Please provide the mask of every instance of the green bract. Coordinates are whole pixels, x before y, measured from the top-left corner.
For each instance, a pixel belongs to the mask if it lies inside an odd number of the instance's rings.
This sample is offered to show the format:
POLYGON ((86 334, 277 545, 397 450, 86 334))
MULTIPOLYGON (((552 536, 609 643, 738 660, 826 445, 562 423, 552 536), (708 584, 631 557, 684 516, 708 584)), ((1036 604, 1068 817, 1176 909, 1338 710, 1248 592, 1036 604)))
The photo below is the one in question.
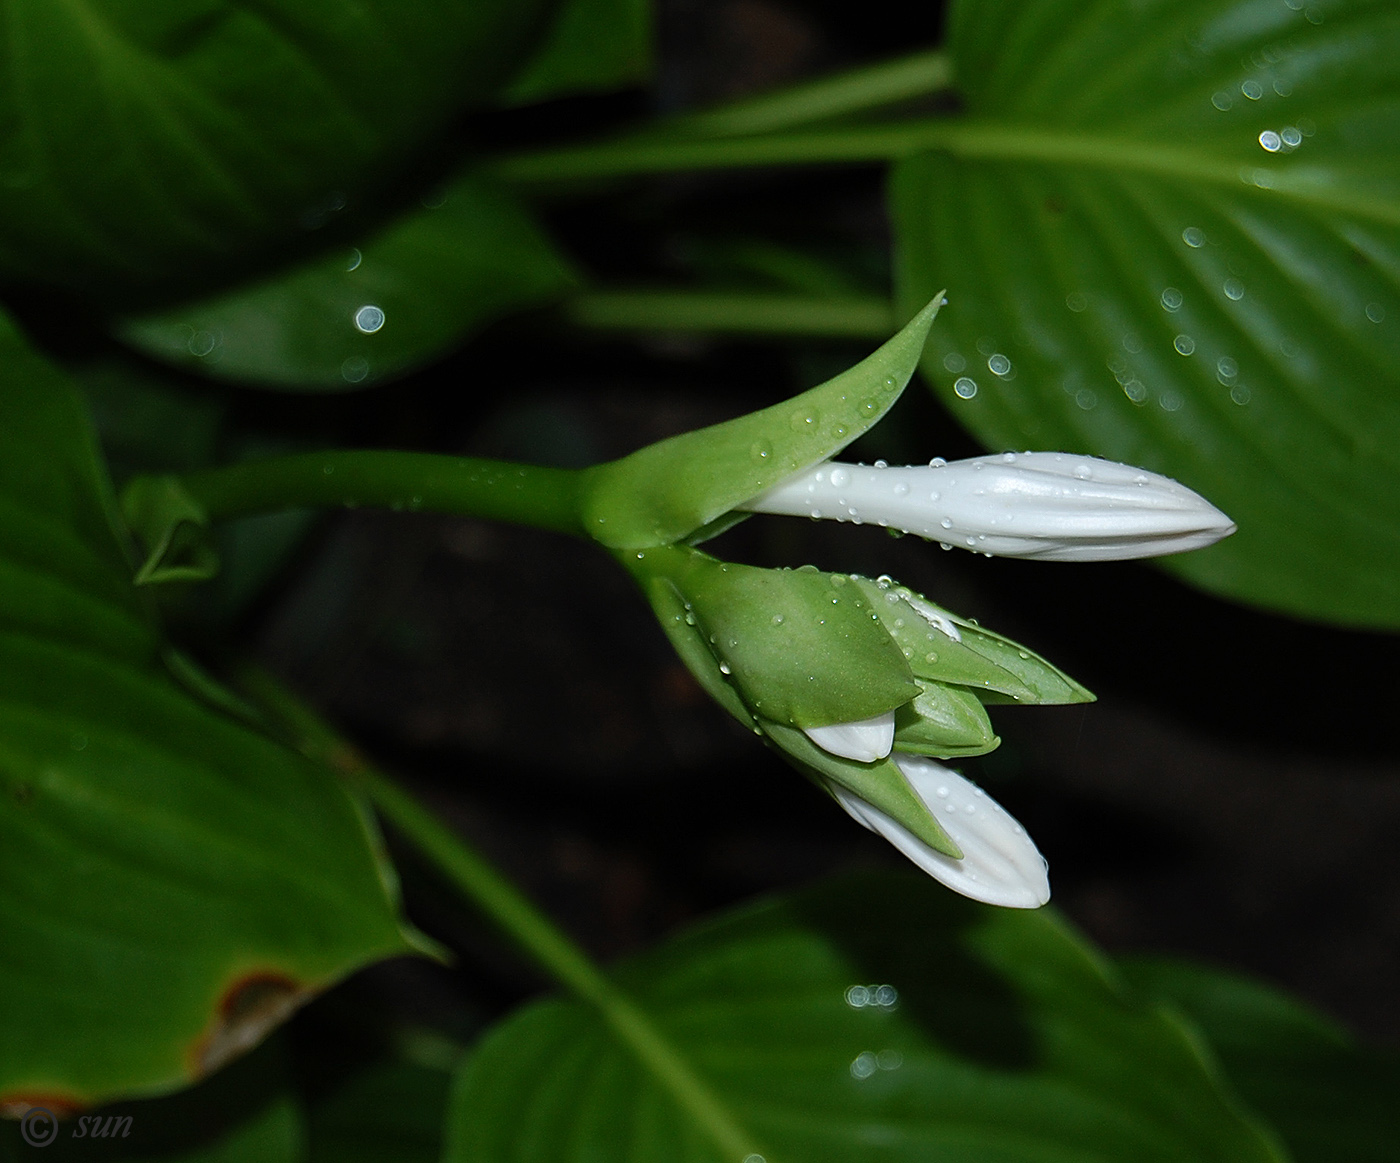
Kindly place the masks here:
POLYGON ((898 333, 865 360, 822 385, 783 403, 713 426, 653 444, 625 458, 590 470, 585 484, 584 527, 598 542, 615 549, 643 548, 676 543, 793 474, 833 456, 879 420, 897 400, 916 368, 928 330, 944 301, 941 291, 898 333))

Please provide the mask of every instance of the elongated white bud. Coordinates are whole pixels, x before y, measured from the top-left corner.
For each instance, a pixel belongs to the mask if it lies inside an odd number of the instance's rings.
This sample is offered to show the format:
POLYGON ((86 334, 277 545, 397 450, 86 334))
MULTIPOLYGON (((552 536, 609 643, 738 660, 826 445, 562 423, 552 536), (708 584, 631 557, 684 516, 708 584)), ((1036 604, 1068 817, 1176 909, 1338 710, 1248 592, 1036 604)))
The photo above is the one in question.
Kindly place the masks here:
POLYGON ((749 511, 877 524, 986 554, 1048 560, 1099 561, 1156 556, 1205 547, 1236 531, 1234 523, 1202 497, 1170 478, 1115 462, 1058 453, 1030 452, 1001 454, 927 466, 870 467, 828 462, 798 474, 741 506, 749 511))
POLYGON ((1023 828, 998 803, 962 776, 926 757, 898 754, 893 759, 912 788, 964 854, 960 860, 935 851, 894 820, 844 787, 830 783, 830 792, 853 818, 884 838, 926 872, 956 892, 982 902, 1011 908, 1038 908, 1051 898, 1046 862, 1023 828))
POLYGON ((805 728, 804 732, 812 742, 830 754, 860 762, 874 762, 891 754, 895 734, 895 713, 890 711, 867 719, 815 728, 805 728))

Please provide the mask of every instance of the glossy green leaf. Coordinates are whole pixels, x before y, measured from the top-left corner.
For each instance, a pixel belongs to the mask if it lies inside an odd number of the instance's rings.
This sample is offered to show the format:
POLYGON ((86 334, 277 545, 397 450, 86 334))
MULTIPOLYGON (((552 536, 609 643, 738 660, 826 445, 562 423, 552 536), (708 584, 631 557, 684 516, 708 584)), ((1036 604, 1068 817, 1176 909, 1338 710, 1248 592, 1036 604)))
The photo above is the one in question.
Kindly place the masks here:
POLYGON ((271 249, 318 225, 367 189, 393 179, 394 169, 465 106, 485 101, 523 59, 553 7, 549 0, 270 0, 255 6, 174 0, 148 5, 109 0, 9 0, 0 32, 6 83, 0 91, 0 273, 107 295, 134 288, 146 295, 162 281, 183 284, 224 269, 251 246, 271 249))
POLYGON ((392 877, 364 814, 329 774, 209 706, 179 683, 163 663, 164 647, 116 532, 110 494, 77 393, 0 319, 0 1108, 13 1110, 34 1103, 66 1111, 125 1095, 156 1093, 186 1085, 253 1044, 304 999, 367 961, 411 950, 397 919, 392 877))
POLYGON ((1200 492, 1239 523, 1239 533, 1210 549, 1164 560, 1173 571, 1213 591, 1273 609, 1352 624, 1400 626, 1400 152, 1400 11, 1384 0, 1155 0, 1133 5, 1037 0, 1024 4, 960 3, 952 11, 949 43, 968 119, 946 127, 940 150, 901 161, 891 184, 904 303, 948 285, 949 299, 922 366, 952 411, 990 447, 1056 449, 1100 455, 1167 473, 1200 492))
POLYGON ((1391 1163, 1400 1144, 1400 1054, 1363 1047, 1334 1022, 1279 991, 1241 976, 1191 963, 1153 958, 1131 958, 1121 964, 1128 981, 1146 994, 1172 1004, 1189 1017, 1208 1038, 1230 1080, 1244 1100, 1268 1120, 1283 1136, 1297 1163, 1391 1163))
POLYGON ((652 444, 620 460, 590 469, 587 476, 586 528, 599 542, 613 548, 639 548, 673 544, 791 475, 833 456, 883 417, 908 384, 941 301, 936 295, 891 339, 854 367, 794 398, 735 419, 652 444))
POLYGON ((572 283, 571 270, 522 205, 502 191, 470 175, 452 183, 426 207, 415 209, 357 248, 346 247, 247 286, 156 314, 121 320, 115 330, 127 342, 155 358, 208 375, 255 385, 305 391, 328 391, 364 387, 412 369, 446 353, 467 336, 500 315, 556 297, 572 283))
POLYGON ((651 0, 564 0, 540 48, 503 92, 506 103, 523 104, 575 93, 613 90, 648 81, 652 71, 652 23, 651 0))
MULTIPOLYGON (((767 1163, 864 1163, 945 1159, 984 1163, 1103 1163, 1108 1160, 1244 1163, 1283 1158, 1219 1087, 1206 1051, 1174 1018, 1128 999, 1112 974, 1051 911, 999 910, 960 899, 923 880, 870 875, 724 917, 622 968, 617 975, 671 1044, 720 1097, 725 1113, 755 1141, 767 1163)), ((448 1163, 608 1163, 731 1163, 712 1146, 705 1127, 682 1116, 660 1077, 643 1070, 609 1035, 601 1020, 581 1003, 552 999, 529 1006, 490 1033, 459 1075, 448 1129, 448 1163)))

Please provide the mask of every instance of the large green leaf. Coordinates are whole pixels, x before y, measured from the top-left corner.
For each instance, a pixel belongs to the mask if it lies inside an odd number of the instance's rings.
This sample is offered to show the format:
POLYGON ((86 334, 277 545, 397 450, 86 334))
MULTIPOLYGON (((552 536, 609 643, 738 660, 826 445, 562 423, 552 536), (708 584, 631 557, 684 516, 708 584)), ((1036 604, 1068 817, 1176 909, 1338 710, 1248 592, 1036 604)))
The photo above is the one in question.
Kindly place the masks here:
POLYGON ((141 287, 223 264, 251 243, 269 245, 322 221, 464 107, 487 98, 518 64, 552 7, 551 0, 265 0, 253 5, 187 0, 138 5, 117 0, 4 0, 0 30, 5 83, 0 89, 0 272, 89 291, 141 287))
POLYGON ((76 392, 0 318, 0 1110, 81 1108, 114 1096, 158 1092, 185 1085, 251 1045, 300 1001, 360 965, 411 948, 396 918, 392 878, 361 810, 325 772, 201 701, 178 684, 162 661, 164 650, 113 526, 111 496, 76 392))
POLYGON ((440 356, 472 331, 509 310, 541 302, 561 293, 573 280, 567 265, 521 204, 482 180, 468 176, 452 183, 426 207, 415 209, 357 248, 347 247, 230 292, 118 323, 118 335, 149 355, 205 374, 265 386, 315 391, 364 387, 440 356))
MULTIPOLYGON (((626 966, 618 975, 673 1046, 713 1088, 733 1122, 745 1128, 767 1163, 863 1163, 878 1160, 1038 1163, 1271 1160, 1281 1157, 1218 1087, 1203 1049, 1169 1015, 1127 1001, 1110 973, 1053 914, 977 906, 925 881, 872 875, 726 917, 626 966)), ((706 1163, 722 1159, 699 1126, 682 1116, 665 1086, 611 1039, 599 1017, 578 1002, 551 1000, 529 1006, 490 1034, 458 1078, 445 1159, 467 1163, 604 1161, 706 1163)))
POLYGON ((1025 3, 959 3, 952 12, 950 44, 969 119, 948 126, 939 149, 898 164, 892 190, 904 301, 912 303, 945 284, 950 296, 922 365, 957 415, 991 448, 1059 448, 1131 462, 1174 476, 1204 494, 1239 523, 1239 533, 1216 547, 1170 560, 1171 568, 1208 589, 1275 609, 1352 624, 1400 626, 1400 151, 1400 10, 1386 0, 1143 0, 1137 3, 1036 0, 1025 3))
POLYGON ((1278 991, 1240 976, 1189 963, 1155 958, 1133 958, 1121 965, 1129 981, 1145 992, 1180 1007, 1206 1035, 1233 1084, 1244 1099, 1279 1129, 1298 1163, 1391 1163, 1400 1147, 1400 1055, 1362 1047, 1332 1021, 1278 991))

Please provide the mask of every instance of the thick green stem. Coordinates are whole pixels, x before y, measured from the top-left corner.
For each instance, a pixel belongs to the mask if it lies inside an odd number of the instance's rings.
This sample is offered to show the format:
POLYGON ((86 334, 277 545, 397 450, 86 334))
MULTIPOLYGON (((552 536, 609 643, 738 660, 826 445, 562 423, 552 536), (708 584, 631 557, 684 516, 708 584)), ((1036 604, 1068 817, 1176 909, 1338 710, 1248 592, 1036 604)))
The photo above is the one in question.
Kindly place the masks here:
POLYGON ((699 331, 767 335, 813 335, 886 340, 897 328, 893 306, 888 299, 869 296, 818 297, 786 294, 655 291, 613 292, 583 292, 569 301, 566 309, 571 320, 582 326, 601 329, 699 331))
POLYGON ((767 133, 886 106, 944 91, 953 83, 952 61, 943 51, 931 50, 857 69, 733 103, 727 106, 683 116, 656 128, 657 134, 719 137, 767 133))
POLYGON ((1240 182, 1238 166, 1191 146, 948 118, 923 118, 854 127, 714 139, 662 139, 654 135, 641 135, 588 145, 501 158, 489 164, 490 172, 507 181, 526 183, 633 176, 642 174, 750 166, 852 164, 889 161, 931 150, 944 150, 963 158, 1093 166, 1232 184, 1240 182))
POLYGON ((288 509, 345 506, 424 510, 476 516, 575 534, 583 533, 579 510, 579 474, 571 470, 421 453, 337 450, 284 456, 189 473, 179 478, 180 487, 214 520, 288 509))
POLYGON ((304 752, 338 771, 373 804, 378 812, 534 961, 580 999, 596 1008, 616 1037, 733 1163, 762 1157, 753 1140, 648 1015, 612 983, 587 954, 545 916, 510 881, 411 795, 369 766, 322 721, 262 671, 245 674, 242 685, 292 730, 304 752))

